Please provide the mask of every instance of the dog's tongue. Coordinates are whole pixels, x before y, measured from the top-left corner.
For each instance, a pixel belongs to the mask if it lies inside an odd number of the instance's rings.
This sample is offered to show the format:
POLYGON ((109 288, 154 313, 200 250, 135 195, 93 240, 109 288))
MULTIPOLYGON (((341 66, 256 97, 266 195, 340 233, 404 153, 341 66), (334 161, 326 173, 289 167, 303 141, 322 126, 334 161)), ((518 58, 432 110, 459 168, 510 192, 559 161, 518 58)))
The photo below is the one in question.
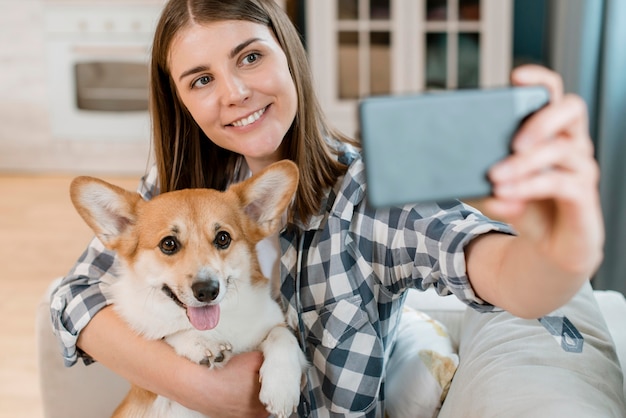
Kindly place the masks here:
POLYGON ((215 328, 219 321, 220 313, 220 309, 219 305, 208 305, 201 307, 187 307, 187 315, 192 325, 199 330, 209 330, 215 328))

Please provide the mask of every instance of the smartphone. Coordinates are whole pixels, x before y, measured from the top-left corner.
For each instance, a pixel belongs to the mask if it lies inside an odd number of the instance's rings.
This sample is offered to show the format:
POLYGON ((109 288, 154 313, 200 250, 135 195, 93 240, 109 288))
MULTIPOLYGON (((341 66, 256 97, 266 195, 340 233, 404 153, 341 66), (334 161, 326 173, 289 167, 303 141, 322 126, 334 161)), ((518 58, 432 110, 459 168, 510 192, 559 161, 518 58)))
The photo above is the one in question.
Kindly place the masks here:
POLYGON ((376 96, 362 99, 358 109, 360 134, 362 145, 369 203, 375 207, 385 207, 410 203, 431 202, 442 202, 458 199, 472 199, 491 195, 491 185, 486 175, 490 167, 511 153, 511 140, 522 122, 549 102, 549 94, 546 88, 538 86, 481 89, 451 90, 399 96, 376 96))

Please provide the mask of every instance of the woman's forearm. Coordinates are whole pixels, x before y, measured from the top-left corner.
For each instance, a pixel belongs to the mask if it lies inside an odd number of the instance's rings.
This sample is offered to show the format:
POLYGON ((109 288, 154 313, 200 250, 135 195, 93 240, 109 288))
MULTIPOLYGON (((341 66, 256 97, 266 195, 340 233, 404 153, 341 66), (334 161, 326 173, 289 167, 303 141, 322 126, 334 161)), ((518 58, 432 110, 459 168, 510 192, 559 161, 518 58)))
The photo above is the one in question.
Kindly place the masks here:
POLYGON ((110 305, 96 314, 80 334, 77 345, 85 352, 110 369, 134 384, 147 390, 180 402, 178 392, 182 389, 180 385, 192 379, 195 369, 194 364, 188 360, 177 355, 173 349, 162 340, 148 340, 135 333, 118 315, 110 305))
POLYGON ((489 234, 478 238, 468 246, 466 253, 468 274, 473 286, 479 297, 517 316, 525 318, 538 318, 551 312, 569 301, 589 277, 585 274, 566 270, 555 265, 540 252, 535 244, 522 238, 496 234, 489 234))

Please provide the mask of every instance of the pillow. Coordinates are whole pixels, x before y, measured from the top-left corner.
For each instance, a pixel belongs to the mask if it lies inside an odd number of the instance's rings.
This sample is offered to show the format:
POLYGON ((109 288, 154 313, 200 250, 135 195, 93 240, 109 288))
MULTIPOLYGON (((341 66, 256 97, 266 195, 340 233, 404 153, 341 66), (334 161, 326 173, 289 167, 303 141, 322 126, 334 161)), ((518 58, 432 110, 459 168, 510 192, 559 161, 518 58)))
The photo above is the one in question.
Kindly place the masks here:
POLYGON ((438 418, 513 418, 560 417, 576 418, 603 417, 626 417, 622 373, 611 336, 593 294, 591 285, 587 282, 570 302, 543 321, 521 319, 504 312, 482 314, 470 309, 465 312, 459 350, 460 363, 438 418), (584 339, 581 348, 575 344, 577 338, 569 338, 578 331, 584 339), (569 320, 556 327, 563 315, 569 320))
POLYGON ((436 416, 447 393, 449 386, 458 364, 458 356, 455 351, 448 332, 444 325, 425 314, 412 308, 405 306, 399 323, 395 345, 387 366, 385 388, 386 418, 432 418, 436 416))

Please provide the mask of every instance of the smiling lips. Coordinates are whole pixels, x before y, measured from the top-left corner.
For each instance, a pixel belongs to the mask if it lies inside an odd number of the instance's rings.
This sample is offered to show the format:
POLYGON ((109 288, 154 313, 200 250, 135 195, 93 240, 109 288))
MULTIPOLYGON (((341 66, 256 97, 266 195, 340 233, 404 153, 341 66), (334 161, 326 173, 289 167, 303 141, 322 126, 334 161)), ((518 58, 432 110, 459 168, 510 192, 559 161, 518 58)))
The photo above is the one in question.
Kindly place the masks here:
POLYGON ((259 110, 255 112, 249 116, 245 118, 243 118, 232 123, 231 125, 235 127, 244 127, 258 120, 265 112, 267 108, 266 107, 264 108, 259 110))

